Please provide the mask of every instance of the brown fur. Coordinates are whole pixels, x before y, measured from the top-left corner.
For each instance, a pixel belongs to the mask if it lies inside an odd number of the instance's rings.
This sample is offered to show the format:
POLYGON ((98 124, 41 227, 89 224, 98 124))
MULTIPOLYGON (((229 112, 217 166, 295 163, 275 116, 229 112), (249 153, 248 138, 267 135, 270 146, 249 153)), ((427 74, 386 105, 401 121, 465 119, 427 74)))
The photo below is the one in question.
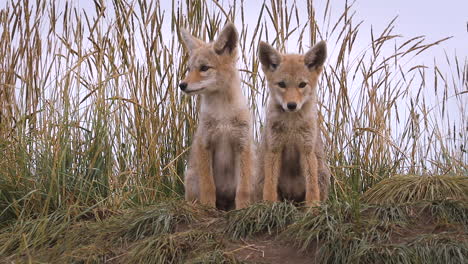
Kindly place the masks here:
POLYGON ((266 122, 263 132, 258 154, 259 158, 257 177, 255 184, 255 199, 271 201, 289 200, 300 203, 305 201, 307 205, 314 205, 321 201, 327 199, 330 180, 330 174, 325 162, 323 144, 320 134, 317 111, 317 99, 316 90, 318 79, 322 71, 326 53, 326 47, 324 42, 319 43, 304 55, 288 54, 281 54, 266 43, 261 42, 259 52, 260 61, 267 80, 270 93, 266 113, 266 122), (295 104, 295 109, 289 108, 288 104, 295 104))
POLYGON ((251 201, 251 193, 253 161, 251 116, 245 99, 241 92, 239 75, 236 67, 237 57, 237 32, 233 24, 228 23, 224 28, 215 42, 208 44, 192 36, 187 31, 181 31, 182 40, 190 54, 188 65, 189 72, 180 85, 186 94, 199 94, 201 98, 200 102, 199 125, 194 137, 185 178, 185 185, 186 201, 198 201, 203 204, 225 210, 236 209, 248 206, 251 201), (209 67, 203 70, 203 66, 209 67))

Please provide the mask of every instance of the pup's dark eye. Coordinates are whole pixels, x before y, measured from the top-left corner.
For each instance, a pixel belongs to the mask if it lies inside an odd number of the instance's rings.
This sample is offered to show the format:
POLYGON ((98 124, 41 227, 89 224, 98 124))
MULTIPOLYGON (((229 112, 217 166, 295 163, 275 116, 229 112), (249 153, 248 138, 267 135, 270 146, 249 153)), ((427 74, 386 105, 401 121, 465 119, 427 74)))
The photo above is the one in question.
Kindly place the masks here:
POLYGON ((307 84, 308 83, 302 82, 299 84, 299 88, 304 88, 307 84))
POLYGON ((200 71, 204 72, 210 69, 210 67, 205 65, 203 65, 200 67, 200 71))
POLYGON ((284 81, 280 81, 282 82, 278 82, 277 85, 282 88, 286 88, 286 85, 284 81))

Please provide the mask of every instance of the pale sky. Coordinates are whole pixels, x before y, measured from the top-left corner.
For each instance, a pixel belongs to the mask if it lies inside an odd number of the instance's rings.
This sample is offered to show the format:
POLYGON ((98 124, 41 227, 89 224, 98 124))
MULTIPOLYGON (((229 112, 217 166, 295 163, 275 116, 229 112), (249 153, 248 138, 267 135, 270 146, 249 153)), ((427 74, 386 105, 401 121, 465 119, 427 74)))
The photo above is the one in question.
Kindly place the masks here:
MULTIPOLYGON (((443 49, 452 54, 456 51, 460 57, 464 57, 468 56, 468 33, 467 29, 468 17, 468 0, 449 0, 445 1, 435 0, 356 0, 353 6, 353 10, 356 11, 355 22, 364 21, 363 28, 360 30, 361 34, 368 32, 370 33, 370 25, 372 25, 375 32, 381 32, 394 17, 398 16, 395 26, 395 32, 406 38, 425 35, 427 40, 431 42, 447 37, 453 36, 453 38, 440 45, 440 49, 436 50, 433 49, 433 55, 444 55, 443 49)), ((256 25, 260 8, 263 1, 249 0, 244 1, 247 22, 251 30, 256 25)), ((346 2, 342 0, 331 0, 332 13, 336 15, 340 15, 346 2)), ((313 3, 315 7, 317 15, 321 17, 327 1, 325 0, 314 0, 313 3)), ((169 10, 171 7, 171 1, 161 1, 161 5, 169 10)), ((306 1, 297 0, 298 7, 304 6, 304 11, 306 6, 306 1)), ((224 6, 234 1, 219 0, 224 6)), ((206 1, 211 4, 211 0, 206 1)), ((322 22, 318 19, 319 24, 322 22)), ((294 2, 290 0, 288 3, 294 2)))
POLYGON ((467 29, 468 17, 468 0, 450 0, 446 1, 426 0, 393 0, 389 1, 377 0, 357 0, 356 3, 357 16, 363 20, 367 26, 372 25, 381 31, 385 26, 393 17, 398 16, 396 23, 396 32, 406 37, 411 37, 421 35, 425 35, 427 40, 434 41, 453 35, 453 38, 440 45, 440 48, 436 48, 432 49, 432 54, 438 57, 444 54, 443 49, 452 54, 456 51, 461 58, 468 56, 468 33, 467 29))
MULTIPOLYGON (((430 43, 446 37, 452 36, 452 38, 433 48, 412 60, 411 65, 423 64, 429 67, 434 66, 434 57, 443 71, 451 69, 446 68, 445 51, 452 60, 456 54, 462 66, 468 58, 468 0, 450 0, 446 1, 434 0, 356 0, 351 11, 355 12, 354 24, 363 21, 353 52, 357 52, 369 48, 371 24, 375 34, 380 34, 394 17, 398 16, 393 33, 402 35, 403 38, 397 41, 402 42, 416 36, 425 35, 427 40, 423 43, 430 43)), ((244 4, 246 23, 249 27, 249 35, 252 36, 257 20, 262 1, 246 0, 244 4)), ((325 26, 322 20, 323 14, 327 0, 314 0, 313 4, 315 8, 317 21, 322 30, 325 26)), ((163 26, 163 32, 170 30, 170 16, 172 5, 171 1, 160 0, 160 5, 166 12, 165 24, 163 26)), ((346 2, 342 0, 330 0, 332 17, 341 15, 346 2)), ((95 14, 94 1, 89 0, 72 2, 80 8, 85 9, 88 14, 95 14)), ((339 47, 330 39, 328 45, 330 62, 337 56, 339 47)), ((287 48, 289 52, 297 52, 297 43, 295 39, 297 34, 293 34, 287 48)), ((296 0, 301 15, 306 15, 307 1, 296 0)), ((224 6, 232 5, 233 1, 222 0, 218 1, 224 6)), ((205 0, 214 10, 218 9, 212 0, 205 0)), ((9 0, 0 0, 0 8, 4 8, 9 0)), ((56 0, 59 9, 66 1, 56 0)), ((112 1, 106 0, 107 6, 112 7, 112 1)), ((268 15, 264 12, 265 20, 269 20, 268 15)), ((234 22, 240 22, 239 15, 234 22)), ((288 5, 295 1, 289 0, 288 5)), ((304 43, 308 48, 310 43, 304 43)), ((337 18, 332 18, 333 23, 337 18)), ((112 20, 111 16, 106 19, 112 20)), ((237 6, 241 5, 239 0, 237 6)), ((353 2, 349 0, 348 4, 353 2)))
MULTIPOLYGON (((465 65, 468 58, 468 0, 449 0, 445 1, 435 0, 356 0, 351 11, 355 12, 354 23, 363 22, 358 35, 353 52, 363 50, 369 47, 371 24, 375 34, 380 34, 394 17, 398 16, 393 33, 402 35, 403 39, 396 40, 401 43, 414 37, 424 35, 426 39, 425 44, 431 43, 446 37, 453 37, 439 45, 432 48, 411 61, 411 65, 423 64, 431 68, 434 64, 435 58, 442 72, 449 75, 453 68, 448 68, 445 58, 445 51, 451 61, 457 55, 460 65, 465 65)), ((252 0, 244 0, 244 6, 246 22, 249 30, 248 34, 252 36, 257 20, 262 1, 252 0)), ((160 6, 166 10, 165 21, 163 27, 163 34, 169 34, 167 39, 171 39, 170 25, 171 1, 160 0, 160 6)), ((78 10, 83 9, 89 14, 95 15, 94 0, 82 0, 80 1, 70 1, 78 10)), ((317 21, 320 27, 324 27, 322 19, 327 0, 314 0, 313 3, 315 8, 317 21)), ((345 0, 330 0, 332 11, 332 22, 344 11, 345 0)), ((330 39, 327 44, 329 52, 329 58, 330 62, 337 57, 339 47, 330 39)), ((458 106, 449 102, 450 113, 456 113, 452 119, 457 120, 459 115, 466 111, 458 106)), ((293 40, 298 36, 293 36, 288 43, 287 51, 297 53, 297 41, 293 40)), ((301 15, 306 16, 306 1, 296 0, 301 15)), ((455 102, 464 105, 468 105, 468 94, 463 94, 461 101, 455 102)), ((63 6, 66 0, 56 0, 58 10, 63 6)), ((10 0, 0 0, 0 8, 3 9, 10 0)), ((224 6, 229 5, 234 1, 218 0, 224 6)), ((349 90, 360 89, 360 84, 350 85, 349 90)), ((218 10, 212 0, 206 0, 213 9, 218 10)), ((429 93, 428 100, 440 100, 429 93)), ((104 0, 107 6, 112 7, 112 0, 104 0)), ((106 18, 108 22, 113 20, 111 13, 106 18)), ((234 23, 240 23, 239 15, 234 23)), ((304 43, 307 49, 311 43, 304 43)), ((265 20, 269 20, 265 11, 265 20)), ((463 85, 457 89, 466 89, 463 85)), ((288 0, 289 5, 295 1, 288 0)), ((306 21, 304 17, 300 22, 306 21)), ((182 3, 186 0, 178 0, 182 3)), ((432 80, 429 76, 426 80, 432 80)), ((46 29, 43 34, 47 34, 46 29)), ((132 0, 128 0, 131 4, 132 0)))
MULTIPOLYGON (((370 26, 371 24, 376 32, 381 32, 392 19, 397 16, 395 32, 400 34, 407 38, 421 35, 425 35, 428 41, 435 41, 444 37, 453 36, 453 38, 440 45, 441 46, 432 49, 432 55, 443 58, 444 54, 444 50, 453 55, 455 51, 458 56, 462 58, 468 57, 468 0, 449 0, 445 1, 435 0, 356 0, 352 9, 356 12, 355 22, 364 21, 360 34, 370 32, 370 26)), ((244 2, 246 14, 251 14, 245 17, 250 23, 251 30, 255 26, 262 1, 250 0, 244 2)), ((331 0, 332 14, 340 15, 346 2, 342 0, 331 0)), ((313 2, 318 16, 322 16, 327 0, 314 0, 313 2)), ((85 9, 94 11, 94 1, 90 0, 83 0, 75 3, 80 7, 85 9)), ((167 1, 161 0, 160 3, 169 13, 171 8, 171 1, 167 1)), ((0 0, 0 8, 3 9, 10 0, 0 0)), ((306 1, 297 0, 298 6, 306 6, 306 1)), ((234 1, 220 0, 223 5, 227 5, 234 1)), ((66 1, 60 0, 56 0, 57 3, 63 3, 66 1)), ((108 6, 112 6, 111 1, 108 1, 108 6)), ((208 4, 213 1, 207 0, 208 4)), ((290 0, 288 3, 294 2, 290 0)))

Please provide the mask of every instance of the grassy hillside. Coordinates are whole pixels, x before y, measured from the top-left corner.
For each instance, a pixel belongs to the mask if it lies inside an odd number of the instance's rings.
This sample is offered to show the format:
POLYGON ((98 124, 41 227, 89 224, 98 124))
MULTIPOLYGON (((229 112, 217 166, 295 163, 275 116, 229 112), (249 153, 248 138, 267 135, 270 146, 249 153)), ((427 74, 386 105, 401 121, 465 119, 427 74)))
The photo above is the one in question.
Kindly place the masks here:
POLYGON ((452 199, 435 201, 415 200, 397 204, 380 204, 336 202, 331 201, 317 208, 305 210, 288 203, 258 204, 242 210, 226 212, 189 205, 180 200, 159 201, 156 205, 115 211, 93 210, 72 219, 67 212, 57 211, 47 216, 21 221, 4 229, 0 237, 0 251, 5 257, 3 262, 59 263, 286 263, 465 263, 468 256, 468 212, 467 191, 461 201, 452 199))
POLYGON ((316 13, 311 0, 299 7, 295 2, 267 1, 258 5, 259 17, 253 19, 242 1, 221 4, 216 1, 174 1, 160 5, 159 1, 95 1, 83 7, 72 1, 45 1, 9 0, 0 12, 0 234, 0 262, 48 261, 123 262, 131 260, 164 260, 225 263, 246 260, 249 239, 270 241, 277 236, 294 250, 318 247, 314 243, 324 243, 312 257, 322 261, 388 259, 400 252, 425 260, 445 256, 454 263, 466 254, 466 223, 467 163, 466 92, 468 88, 468 61, 460 57, 431 60, 430 66, 414 63, 446 41, 427 42, 423 36, 398 36, 398 20, 392 20, 382 32, 362 30, 361 23, 353 18, 357 9, 349 5, 332 7, 330 1, 323 15, 316 13), (176 87, 185 74, 187 57, 178 40, 178 30, 183 27, 205 40, 212 40, 228 19, 234 22, 240 34, 239 66, 244 94, 248 97, 254 118, 256 137, 260 131, 267 94, 256 51, 259 40, 266 40, 280 50, 301 53, 318 40, 327 40, 330 53, 324 73, 319 83, 320 115, 332 177, 330 201, 312 212, 305 212, 287 204, 260 205, 238 212, 223 213, 183 204, 183 176, 192 135, 197 125, 197 100, 182 95, 176 87), (402 239, 397 235, 415 227, 422 227, 402 239), (421 218, 426 216, 432 229, 424 230, 421 218), (426 176, 405 178, 407 174, 426 176))

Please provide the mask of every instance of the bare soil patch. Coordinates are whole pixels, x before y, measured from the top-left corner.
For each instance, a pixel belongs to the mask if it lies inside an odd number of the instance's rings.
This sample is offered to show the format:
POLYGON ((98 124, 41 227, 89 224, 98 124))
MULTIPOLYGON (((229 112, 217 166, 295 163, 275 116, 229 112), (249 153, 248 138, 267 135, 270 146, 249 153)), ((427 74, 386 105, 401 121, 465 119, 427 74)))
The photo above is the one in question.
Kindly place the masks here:
POLYGON ((305 252, 301 252, 293 245, 277 239, 273 236, 267 235, 262 235, 254 238, 243 240, 239 243, 239 242, 228 244, 225 252, 228 254, 233 254, 239 261, 243 261, 249 263, 261 263, 282 264, 289 263, 306 264, 315 263, 315 259, 316 247, 312 247, 305 252))

